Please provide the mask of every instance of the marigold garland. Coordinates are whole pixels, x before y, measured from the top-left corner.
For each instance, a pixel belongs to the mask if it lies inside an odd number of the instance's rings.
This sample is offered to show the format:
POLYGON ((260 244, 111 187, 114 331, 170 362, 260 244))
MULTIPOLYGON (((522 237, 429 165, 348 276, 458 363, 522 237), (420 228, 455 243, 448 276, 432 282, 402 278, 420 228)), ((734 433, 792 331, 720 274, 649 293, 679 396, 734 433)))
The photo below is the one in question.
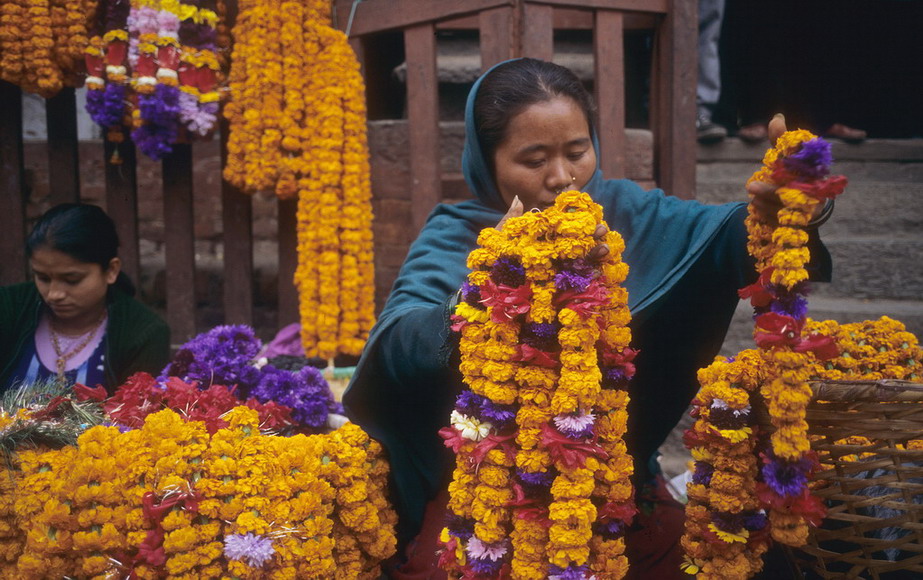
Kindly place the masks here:
POLYGON ((797 547, 807 540, 808 524, 819 525, 825 509, 811 494, 807 484, 818 465, 810 449, 805 412, 812 395, 808 383, 813 362, 836 356, 836 347, 831 337, 804 331, 807 309, 808 222, 820 201, 842 194, 846 181, 840 176, 828 177, 831 158, 829 144, 806 131, 791 131, 783 134, 765 155, 762 167, 749 180, 774 183, 783 206, 776 225, 763 221, 751 203, 747 210, 748 252, 755 258, 759 281, 739 291, 741 298, 748 298, 756 311, 754 335, 758 348, 727 360, 720 359, 698 374, 702 388, 694 403, 693 414, 697 419, 684 438, 696 461, 693 479, 688 488, 686 531, 682 541, 687 557, 682 569, 701 578, 748 578, 760 570, 769 539, 797 547), (765 405, 774 429, 768 445, 763 450, 751 409, 765 405))
POLYGON ((359 65, 345 35, 331 26, 330 3, 325 0, 272 2, 265 0, 241 1, 233 33, 235 40, 229 77, 230 99, 223 113, 229 122, 228 155, 223 177, 246 193, 274 191, 281 199, 297 198, 297 238, 298 264, 294 279, 298 291, 302 339, 307 355, 330 358, 338 354, 359 355, 374 321, 374 284, 371 191, 364 88, 359 65))
POLYGON ((26 91, 49 99, 65 87, 79 87, 82 70, 82 54, 87 45, 88 24, 94 20, 97 4, 95 0, 10 0, 0 3, 0 79, 16 84, 26 91))
POLYGON ((441 565, 454 577, 571 578, 622 578, 629 567, 624 554, 624 530, 635 514, 630 477, 633 467, 624 443, 628 396, 624 389, 633 373, 627 294, 621 286, 628 268, 621 260, 624 244, 616 231, 605 235, 611 252, 597 265, 584 258, 598 242, 592 235, 602 220, 602 210, 587 194, 573 191, 561 194, 552 208, 508 220, 501 231, 485 228, 467 262, 471 270, 453 319, 460 334, 461 370, 469 390, 462 391, 442 436, 456 454, 447 525, 443 531, 441 565))

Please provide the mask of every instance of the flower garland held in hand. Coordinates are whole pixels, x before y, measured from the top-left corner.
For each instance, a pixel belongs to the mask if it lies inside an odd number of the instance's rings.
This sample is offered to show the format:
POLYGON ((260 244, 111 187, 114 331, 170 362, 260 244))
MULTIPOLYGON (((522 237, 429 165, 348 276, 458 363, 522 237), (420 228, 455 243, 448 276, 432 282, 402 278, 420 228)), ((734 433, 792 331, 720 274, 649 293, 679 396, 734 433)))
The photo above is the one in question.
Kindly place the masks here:
POLYGON ((829 176, 831 161, 830 144, 806 131, 789 131, 781 136, 764 158, 764 167, 750 179, 774 183, 783 206, 778 215, 778 226, 774 228, 761 222, 751 207, 746 221, 749 234, 748 249, 757 261, 759 281, 741 291, 741 298, 749 298, 755 310, 755 340, 766 365, 766 379, 760 388, 774 428, 769 448, 761 454, 762 464, 758 494, 768 507, 773 539, 790 546, 801 546, 807 540, 808 524, 819 525, 824 509, 811 495, 807 483, 817 465, 810 450, 805 412, 811 397, 808 381, 811 360, 835 357, 837 350, 831 338, 803 333, 807 312, 807 264, 810 258, 807 246, 808 234, 804 228, 808 226, 816 206, 824 200, 831 200, 843 192, 847 181, 841 176, 829 176))
POLYGON ((55 95, 65 86, 79 87, 83 52, 88 42, 88 24, 94 20, 97 4, 95 0, 6 0, 0 4, 0 79, 17 85, 25 91, 49 98, 55 95))
POLYGON ((809 524, 819 525, 825 509, 811 494, 807 483, 817 467, 807 434, 805 413, 812 394, 808 383, 813 362, 836 355, 836 347, 831 338, 804 332, 807 310, 808 225, 815 208, 823 199, 831 199, 843 192, 846 180, 839 176, 829 177, 830 144, 804 130, 784 133, 765 155, 762 168, 749 180, 774 183, 783 205, 776 225, 763 222, 751 203, 746 221, 749 236, 747 249, 756 261, 759 281, 741 290, 740 297, 749 299, 755 310, 755 340, 759 348, 727 360, 720 359, 698 374, 702 388, 694 403, 695 422, 684 438, 696 461, 693 480, 688 487, 686 531, 682 541, 686 554, 685 571, 703 578, 749 578, 762 568, 761 556, 771 539, 794 547, 805 544, 809 524), (769 445, 762 450, 751 409, 765 404, 774 430, 769 445))
POLYGON ((448 524, 442 534, 441 566, 456 577, 569 578, 622 578, 628 569, 623 535, 635 512, 631 483, 632 462, 623 442, 627 419, 627 384, 633 373, 627 293, 621 286, 629 269, 620 258, 625 245, 617 232, 608 232, 604 240, 611 252, 597 264, 586 261, 585 256, 599 242, 592 236, 602 219, 602 210, 587 194, 573 191, 561 194, 552 208, 508 220, 501 231, 491 228, 481 231, 479 245, 469 256, 470 273, 453 319, 460 334, 461 370, 468 389, 459 394, 450 424, 440 432, 457 457, 450 489, 448 524))
POLYGON ((248 194, 272 190, 282 199, 297 198, 297 240, 298 262, 294 281, 298 289, 302 339, 307 356, 328 359, 338 354, 359 355, 374 321, 374 283, 371 190, 364 87, 359 65, 345 35, 331 26, 330 3, 325 0, 271 2, 267 0, 241 1, 234 31, 235 40, 229 77, 230 99, 223 113, 229 122, 228 155, 223 177, 248 194))

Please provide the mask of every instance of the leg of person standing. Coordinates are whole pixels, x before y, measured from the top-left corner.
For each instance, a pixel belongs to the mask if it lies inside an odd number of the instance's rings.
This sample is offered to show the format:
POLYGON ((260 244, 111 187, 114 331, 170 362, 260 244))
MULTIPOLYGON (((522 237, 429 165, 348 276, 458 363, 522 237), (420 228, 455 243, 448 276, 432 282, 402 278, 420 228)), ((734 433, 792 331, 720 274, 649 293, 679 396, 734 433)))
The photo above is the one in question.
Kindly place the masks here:
POLYGON ((719 99, 721 87, 719 49, 719 43, 725 5, 725 0, 698 0, 698 76, 696 100, 697 104, 697 114, 696 125, 698 141, 702 143, 712 143, 720 141, 727 136, 727 130, 713 121, 712 116, 719 99))

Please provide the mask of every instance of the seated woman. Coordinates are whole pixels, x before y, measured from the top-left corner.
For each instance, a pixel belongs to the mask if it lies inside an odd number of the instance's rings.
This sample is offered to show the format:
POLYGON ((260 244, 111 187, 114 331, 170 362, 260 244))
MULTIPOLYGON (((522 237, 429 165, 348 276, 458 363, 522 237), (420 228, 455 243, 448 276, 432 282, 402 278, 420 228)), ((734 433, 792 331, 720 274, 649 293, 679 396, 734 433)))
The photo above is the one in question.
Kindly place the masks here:
MULTIPOLYGON (((631 384, 627 444, 635 462, 634 479, 639 501, 648 505, 626 536, 631 578, 669 578, 682 576, 680 538, 683 527, 683 508, 670 497, 657 470, 656 451, 679 420, 697 391, 696 370, 710 363, 719 350, 738 301, 737 289, 756 280, 755 266, 746 249, 745 202, 711 206, 643 189, 629 180, 606 180, 599 171, 597 135, 591 98, 577 77, 564 67, 533 59, 517 59, 496 65, 476 82, 467 101, 463 171, 475 200, 436 207, 412 247, 366 347, 344 399, 348 415, 387 448, 392 466, 392 496, 400 517, 399 530, 402 552, 387 571, 391 578, 443 578, 435 563, 436 536, 442 528, 452 459, 437 432, 446 424, 462 384, 456 335, 450 329, 450 316, 467 273, 466 260, 481 230, 528 210, 548 208, 560 192, 574 188, 588 193, 602 206, 607 224, 623 236, 626 247, 622 257, 630 268, 626 284, 632 316, 632 347, 640 350, 631 384)), ((781 205, 773 185, 757 182, 751 186, 756 210, 773 219, 781 205)), ((812 232, 811 253, 819 280, 829 276, 829 255, 812 232)), ((601 243, 589 255, 599 260, 609 249, 601 243)), ((785 123, 779 118, 773 131, 780 134, 785 123)))
POLYGON ((133 373, 141 371, 157 374, 169 361, 170 331, 165 322, 152 311, 133 298, 134 287, 123 271, 117 254, 119 239, 112 219, 96 206, 84 204, 61 204, 46 212, 38 221, 26 241, 26 252, 35 281, 0 288, 0 393, 19 384, 55 379, 92 386, 102 385, 111 393, 133 373))

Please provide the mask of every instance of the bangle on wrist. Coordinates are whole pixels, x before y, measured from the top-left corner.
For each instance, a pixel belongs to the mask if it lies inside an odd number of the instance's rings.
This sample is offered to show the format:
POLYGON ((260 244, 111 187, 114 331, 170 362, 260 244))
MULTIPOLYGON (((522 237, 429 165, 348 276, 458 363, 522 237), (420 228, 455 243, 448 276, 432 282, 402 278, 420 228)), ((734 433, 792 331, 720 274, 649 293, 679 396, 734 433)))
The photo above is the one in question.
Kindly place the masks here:
POLYGON ((817 217, 813 219, 806 225, 806 229, 816 229, 827 221, 832 215, 835 203, 833 199, 827 199, 820 213, 817 217))

